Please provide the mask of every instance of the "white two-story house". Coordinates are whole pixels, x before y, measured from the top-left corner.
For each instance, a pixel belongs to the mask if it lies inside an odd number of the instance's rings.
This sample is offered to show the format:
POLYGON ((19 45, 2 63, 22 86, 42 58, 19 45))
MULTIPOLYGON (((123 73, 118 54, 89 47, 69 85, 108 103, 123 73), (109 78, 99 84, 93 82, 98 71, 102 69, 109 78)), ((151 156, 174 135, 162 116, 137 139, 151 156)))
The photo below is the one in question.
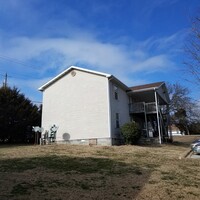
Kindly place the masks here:
POLYGON ((164 105, 168 105, 169 102, 168 95, 165 85, 163 82, 158 85, 151 91, 147 92, 150 98, 138 99, 142 95, 142 91, 133 92, 135 91, 124 84, 113 75, 90 70, 72 66, 39 88, 43 93, 42 126, 47 132, 53 124, 59 127, 58 128, 55 139, 57 143, 85 144, 102 145, 111 145, 120 144, 122 140, 122 137, 120 133, 120 127, 124 124, 134 119, 134 107, 134 102, 137 101, 136 107, 140 105, 141 110, 136 113, 135 114, 139 116, 139 122, 141 126, 141 131, 147 130, 146 131, 145 137, 157 137, 160 143, 163 141, 164 135, 164 125, 162 125, 161 115, 159 105, 160 101, 164 105), (154 109, 151 114, 156 116, 155 125, 157 127, 157 134, 153 135, 153 132, 150 136, 150 128, 147 126, 150 113, 146 113, 139 103, 146 107, 150 100, 154 109), (153 97, 151 93, 153 90, 153 97))

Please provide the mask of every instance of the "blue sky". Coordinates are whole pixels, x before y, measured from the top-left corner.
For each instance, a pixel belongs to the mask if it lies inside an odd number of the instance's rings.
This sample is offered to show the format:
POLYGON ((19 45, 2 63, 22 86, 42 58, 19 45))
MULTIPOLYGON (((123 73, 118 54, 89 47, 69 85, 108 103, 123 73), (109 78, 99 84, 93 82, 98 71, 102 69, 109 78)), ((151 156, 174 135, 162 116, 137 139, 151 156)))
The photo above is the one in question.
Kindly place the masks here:
POLYGON ((112 74, 129 86, 160 81, 164 81, 173 83, 178 82, 192 89, 192 94, 194 98, 200 99, 200 93, 197 87, 191 85, 184 79, 188 79, 187 74, 183 72, 185 67, 183 64, 185 58, 185 54, 183 50, 184 44, 188 36, 190 27, 190 19, 197 14, 200 4, 200 0, 0 0, 0 81, 3 82, 4 74, 8 72, 8 84, 11 86, 15 85, 28 97, 33 101, 42 101, 42 95, 37 88, 70 66, 73 65, 112 74))

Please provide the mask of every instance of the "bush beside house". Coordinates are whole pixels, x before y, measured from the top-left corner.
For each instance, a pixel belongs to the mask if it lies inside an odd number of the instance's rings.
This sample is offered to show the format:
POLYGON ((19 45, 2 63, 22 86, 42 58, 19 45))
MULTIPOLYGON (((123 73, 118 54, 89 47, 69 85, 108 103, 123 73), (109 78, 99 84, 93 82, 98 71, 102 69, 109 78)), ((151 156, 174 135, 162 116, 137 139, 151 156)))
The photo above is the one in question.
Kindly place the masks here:
POLYGON ((138 140, 139 139, 141 134, 140 135, 140 130, 138 125, 137 123, 133 121, 134 122, 130 122, 125 124, 121 127, 121 132, 124 139, 125 144, 136 144, 138 140))

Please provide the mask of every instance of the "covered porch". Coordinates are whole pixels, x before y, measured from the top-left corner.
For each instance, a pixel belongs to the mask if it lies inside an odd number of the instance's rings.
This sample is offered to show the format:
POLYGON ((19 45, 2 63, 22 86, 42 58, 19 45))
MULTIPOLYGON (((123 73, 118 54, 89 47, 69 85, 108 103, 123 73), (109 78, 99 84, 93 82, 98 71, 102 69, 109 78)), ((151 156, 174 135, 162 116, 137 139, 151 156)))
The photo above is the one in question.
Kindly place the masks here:
POLYGON ((138 86, 130 88, 132 89, 132 90, 128 92, 129 98, 129 111, 131 119, 135 121, 139 124, 141 130, 142 136, 142 138, 145 138, 152 141, 154 138, 157 143, 162 143, 166 140, 172 136, 168 135, 169 115, 169 103, 170 103, 168 94, 167 89, 164 82, 160 82, 158 83, 150 84, 137 87, 138 86))

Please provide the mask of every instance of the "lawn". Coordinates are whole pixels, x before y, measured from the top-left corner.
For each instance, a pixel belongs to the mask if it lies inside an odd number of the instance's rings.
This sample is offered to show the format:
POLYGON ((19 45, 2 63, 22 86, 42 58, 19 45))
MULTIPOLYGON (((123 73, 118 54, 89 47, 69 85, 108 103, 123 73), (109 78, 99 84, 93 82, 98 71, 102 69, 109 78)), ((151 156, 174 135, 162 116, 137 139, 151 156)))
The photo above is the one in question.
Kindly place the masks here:
POLYGON ((118 200, 129 199, 163 199, 161 200, 170 199, 188 199, 186 200, 200 199, 200 160, 183 157, 189 149, 189 142, 195 138, 187 137, 176 137, 174 144, 165 144, 161 146, 119 146, 109 147, 66 145, 25 146, 0 146, 0 200, 6 199, 25 200, 30 199, 45 200, 97 199, 114 199, 118 200))

